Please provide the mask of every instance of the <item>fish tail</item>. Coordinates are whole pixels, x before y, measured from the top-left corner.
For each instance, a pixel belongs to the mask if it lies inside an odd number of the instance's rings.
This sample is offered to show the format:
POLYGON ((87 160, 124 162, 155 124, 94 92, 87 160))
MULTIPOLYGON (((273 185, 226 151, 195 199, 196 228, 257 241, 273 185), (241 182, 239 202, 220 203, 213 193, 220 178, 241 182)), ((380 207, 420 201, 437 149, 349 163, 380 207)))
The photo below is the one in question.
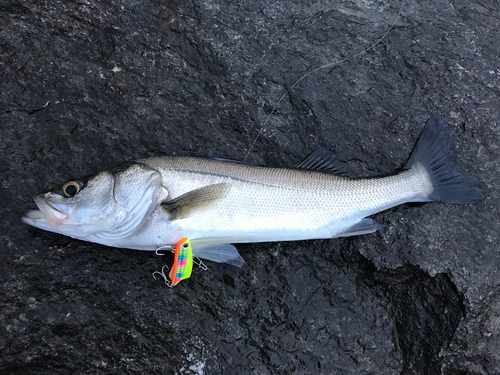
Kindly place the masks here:
POLYGON ((453 138, 443 118, 438 114, 434 114, 427 122, 411 155, 405 169, 411 169, 420 166, 424 167, 429 177, 432 184, 432 190, 426 197, 425 201, 439 201, 449 203, 465 204, 478 202, 484 199, 483 194, 472 176, 462 169, 457 165, 453 138))

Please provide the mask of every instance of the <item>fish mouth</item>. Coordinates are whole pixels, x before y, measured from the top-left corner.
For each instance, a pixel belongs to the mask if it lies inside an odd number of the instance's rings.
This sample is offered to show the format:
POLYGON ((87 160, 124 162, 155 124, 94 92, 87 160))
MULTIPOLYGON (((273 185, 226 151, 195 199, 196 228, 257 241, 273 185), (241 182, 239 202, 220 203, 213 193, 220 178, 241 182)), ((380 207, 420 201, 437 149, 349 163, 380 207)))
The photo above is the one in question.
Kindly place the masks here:
POLYGON ((56 208, 46 201, 40 194, 34 197, 35 204, 38 206, 39 210, 32 210, 25 213, 21 219, 25 223, 32 225, 36 227, 40 227, 47 223, 54 227, 56 227, 64 223, 68 219, 68 215, 60 210, 56 208))

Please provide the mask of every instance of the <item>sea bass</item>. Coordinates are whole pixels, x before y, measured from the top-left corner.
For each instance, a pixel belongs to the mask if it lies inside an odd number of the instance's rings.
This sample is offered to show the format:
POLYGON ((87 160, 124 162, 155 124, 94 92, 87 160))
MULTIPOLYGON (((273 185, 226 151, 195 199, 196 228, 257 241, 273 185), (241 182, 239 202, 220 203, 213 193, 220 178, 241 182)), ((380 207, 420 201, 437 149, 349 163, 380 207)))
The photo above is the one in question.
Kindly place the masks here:
POLYGON ((453 139, 442 117, 434 114, 427 123, 405 167, 399 171, 388 175, 365 178, 349 176, 332 154, 320 148, 303 161, 288 168, 272 168, 221 159, 175 156, 160 156, 136 160, 86 178, 71 180, 48 192, 33 197, 39 210, 28 211, 22 218, 23 222, 42 229, 79 239, 114 247, 153 251, 165 247, 174 248, 180 239, 186 237, 190 238, 193 255, 203 259, 241 266, 244 262, 232 244, 237 243, 323 239, 372 233, 381 227, 367 216, 407 202, 424 202, 473 203, 483 200, 483 195, 472 177, 457 165, 453 139))

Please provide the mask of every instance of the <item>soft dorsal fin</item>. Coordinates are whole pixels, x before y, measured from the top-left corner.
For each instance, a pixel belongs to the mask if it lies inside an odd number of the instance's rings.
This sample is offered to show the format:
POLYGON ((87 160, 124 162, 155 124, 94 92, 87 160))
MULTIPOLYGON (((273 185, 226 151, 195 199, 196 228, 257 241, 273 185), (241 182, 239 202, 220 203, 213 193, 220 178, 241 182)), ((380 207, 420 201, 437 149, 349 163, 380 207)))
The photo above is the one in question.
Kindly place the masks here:
POLYGON ((303 160, 289 167, 295 169, 310 170, 320 172, 333 174, 338 175, 345 177, 354 177, 354 175, 347 166, 347 165, 336 158, 334 154, 330 151, 324 148, 320 147, 314 151, 308 156, 303 160))
POLYGON ((180 219, 188 216, 194 212, 207 209, 215 204, 225 196, 229 188, 229 183, 220 183, 207 186, 193 190, 171 200, 161 203, 162 207, 170 214, 170 220, 180 219))

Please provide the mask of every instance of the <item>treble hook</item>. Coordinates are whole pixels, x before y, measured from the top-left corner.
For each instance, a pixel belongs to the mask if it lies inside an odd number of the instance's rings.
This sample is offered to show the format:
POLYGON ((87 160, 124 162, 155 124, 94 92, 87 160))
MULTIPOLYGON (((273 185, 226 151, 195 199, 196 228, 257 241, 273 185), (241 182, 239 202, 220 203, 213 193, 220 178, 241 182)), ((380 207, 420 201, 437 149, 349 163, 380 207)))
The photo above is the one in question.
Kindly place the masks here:
MULTIPOLYGON (((166 285, 172 288, 172 286, 170 282, 164 272, 164 268, 166 267, 168 271, 169 267, 166 265, 164 265, 161 270, 161 272, 157 271, 154 271, 152 274, 152 275, 156 281, 156 277, 155 274, 159 274, 164 280, 166 285)), ((161 255, 163 255, 162 253, 161 255)))
POLYGON ((167 245, 163 245, 165 246, 161 246, 155 250, 156 255, 160 256, 164 256, 165 254, 158 253, 158 251, 165 250, 170 250, 170 252, 173 248, 174 247, 167 245))

